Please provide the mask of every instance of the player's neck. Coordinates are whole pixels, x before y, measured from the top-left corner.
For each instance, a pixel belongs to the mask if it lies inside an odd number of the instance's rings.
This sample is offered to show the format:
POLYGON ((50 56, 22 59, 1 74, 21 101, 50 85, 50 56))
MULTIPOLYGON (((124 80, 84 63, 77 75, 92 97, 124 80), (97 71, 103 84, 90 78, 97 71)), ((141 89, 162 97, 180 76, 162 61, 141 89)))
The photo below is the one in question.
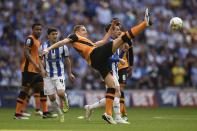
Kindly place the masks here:
POLYGON ((56 40, 55 42, 53 41, 48 40, 51 46, 52 45, 56 43, 56 40))
POLYGON ((33 34, 32 35, 35 39, 39 39, 39 37, 38 37, 33 34))
POLYGON ((86 38, 88 37, 80 34, 81 33, 76 33, 76 35, 86 38))

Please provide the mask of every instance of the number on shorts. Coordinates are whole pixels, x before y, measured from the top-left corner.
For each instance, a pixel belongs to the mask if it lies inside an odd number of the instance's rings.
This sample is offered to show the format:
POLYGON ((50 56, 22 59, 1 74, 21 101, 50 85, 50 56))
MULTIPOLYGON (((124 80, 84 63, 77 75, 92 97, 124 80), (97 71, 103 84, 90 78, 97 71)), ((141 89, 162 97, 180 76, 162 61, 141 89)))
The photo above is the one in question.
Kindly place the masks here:
POLYGON ((60 79, 60 81, 63 85, 64 82, 63 79, 60 79))

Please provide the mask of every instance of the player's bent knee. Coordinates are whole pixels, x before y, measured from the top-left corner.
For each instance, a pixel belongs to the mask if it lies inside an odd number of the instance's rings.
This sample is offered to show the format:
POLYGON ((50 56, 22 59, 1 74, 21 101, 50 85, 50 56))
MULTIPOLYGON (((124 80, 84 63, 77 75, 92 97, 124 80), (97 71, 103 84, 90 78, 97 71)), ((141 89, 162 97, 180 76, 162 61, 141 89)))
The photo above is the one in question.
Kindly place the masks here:
POLYGON ((57 93, 59 97, 64 97, 65 95, 65 91, 63 90, 59 91, 57 93))
POLYGON ((30 90, 30 87, 24 86, 22 86, 22 91, 26 92, 28 94, 30 90))
POLYGON ((54 95, 50 95, 48 96, 51 101, 55 101, 56 100, 56 96, 53 94, 54 95))

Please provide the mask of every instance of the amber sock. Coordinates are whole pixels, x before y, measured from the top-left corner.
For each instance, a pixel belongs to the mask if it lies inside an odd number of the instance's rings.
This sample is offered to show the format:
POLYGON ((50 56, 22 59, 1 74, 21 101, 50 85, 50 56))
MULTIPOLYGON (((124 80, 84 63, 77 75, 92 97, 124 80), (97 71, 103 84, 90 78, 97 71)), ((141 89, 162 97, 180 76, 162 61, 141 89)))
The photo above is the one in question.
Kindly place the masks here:
POLYGON ((15 114, 21 114, 22 110, 24 106, 25 100, 27 96, 27 93, 23 91, 21 91, 18 96, 16 106, 15 114))
POLYGON ((42 90, 40 93, 40 99, 42 107, 42 111, 44 112, 48 112, 47 98, 47 97, 48 96, 44 95, 44 91, 42 90))
POLYGON ((35 107, 35 109, 40 109, 40 93, 34 93, 35 107))
POLYGON ((144 31, 147 26, 146 22, 144 21, 139 24, 131 28, 130 30, 126 31, 124 35, 122 35, 122 40, 127 43, 129 42, 127 41, 132 41, 130 40, 136 37, 134 36, 136 36, 143 31, 144 31))
POLYGON ((124 92, 122 91, 121 91, 120 104, 120 111, 123 117, 123 115, 126 115, 126 111, 125 102, 124 92))
POLYGON ((107 88, 106 95, 106 106, 105 111, 108 115, 112 116, 112 112, 113 104, 115 93, 115 88, 107 88))

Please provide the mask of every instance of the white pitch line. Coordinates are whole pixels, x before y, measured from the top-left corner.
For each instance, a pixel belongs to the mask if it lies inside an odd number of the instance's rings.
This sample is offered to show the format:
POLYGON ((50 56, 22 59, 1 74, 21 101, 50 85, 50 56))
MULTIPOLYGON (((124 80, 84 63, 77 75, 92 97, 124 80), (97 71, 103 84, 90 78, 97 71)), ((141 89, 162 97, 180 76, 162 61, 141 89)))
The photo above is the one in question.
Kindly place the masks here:
POLYGON ((180 120, 178 119, 183 120, 197 120, 197 118, 193 118, 189 117, 191 118, 187 117, 177 117, 179 118, 171 117, 164 117, 160 116, 156 116, 152 118, 157 119, 170 119, 174 120, 172 119, 176 120, 180 120))

